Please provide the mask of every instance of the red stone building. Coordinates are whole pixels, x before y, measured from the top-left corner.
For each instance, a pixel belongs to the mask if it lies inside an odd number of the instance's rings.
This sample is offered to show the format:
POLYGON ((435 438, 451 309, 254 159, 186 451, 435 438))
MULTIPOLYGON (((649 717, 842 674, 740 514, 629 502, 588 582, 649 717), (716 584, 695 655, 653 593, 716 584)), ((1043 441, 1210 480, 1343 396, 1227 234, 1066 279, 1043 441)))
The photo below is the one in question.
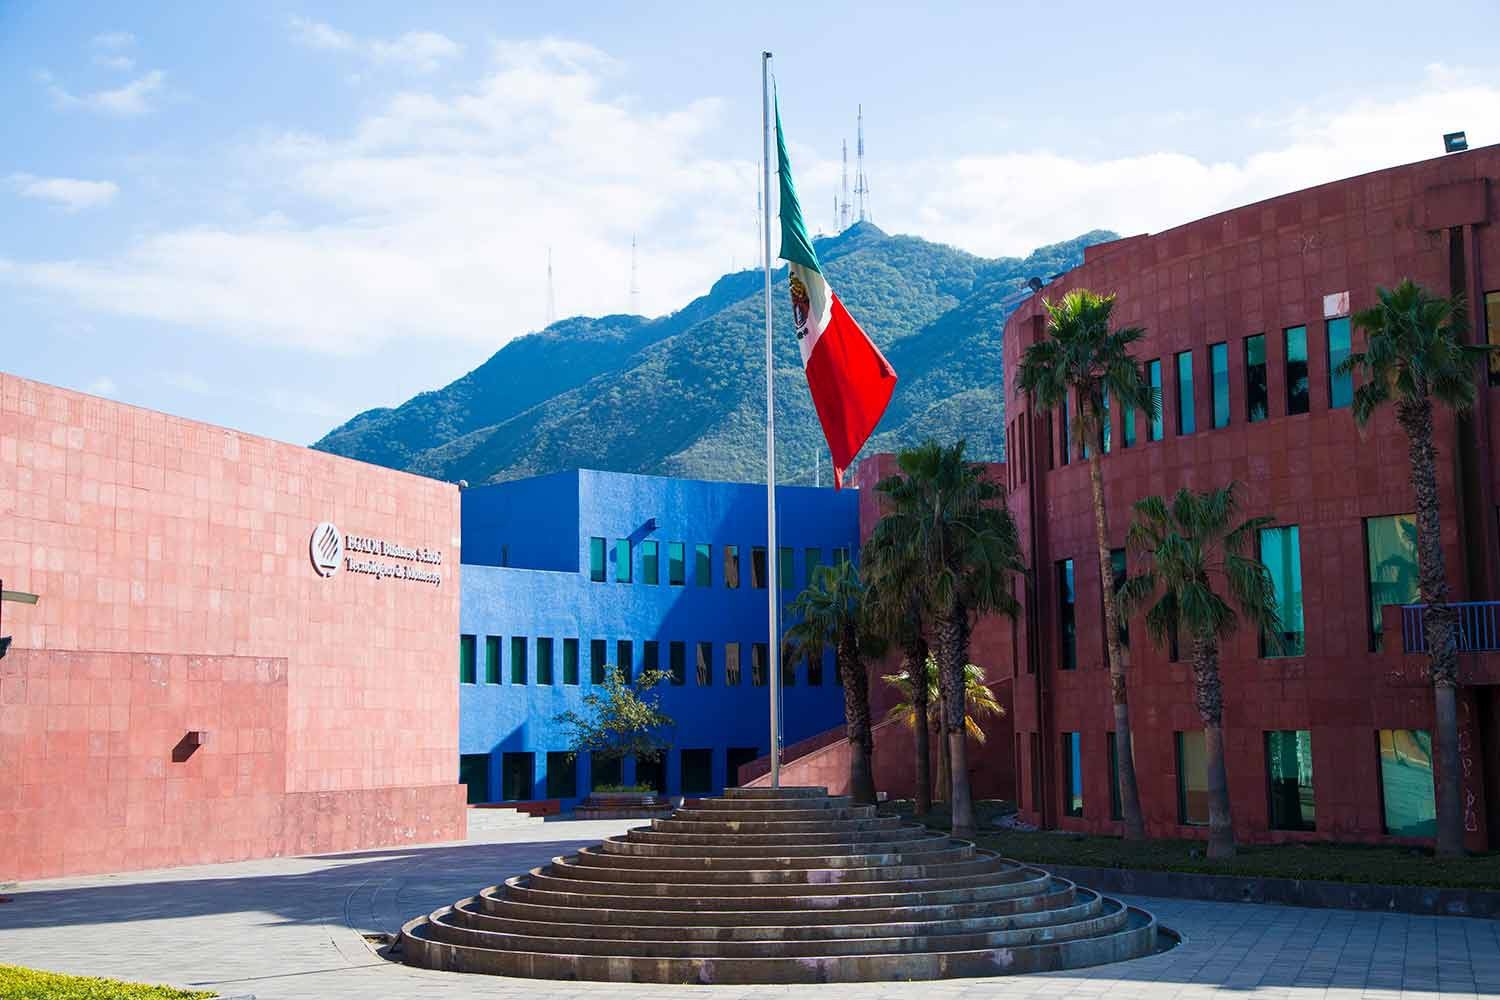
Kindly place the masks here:
POLYGON ((456 783, 458 694, 452 671, 458 623, 459 497, 453 486, 0 374, 0 576, 5 588, 39 594, 35 606, 5 603, 1 629, 15 644, 0 662, 0 881, 452 839, 465 834, 464 789, 456 783))
MULTIPOLYGON (((1147 235, 1090 248, 1083 263, 1022 304, 1006 325, 1004 353, 1010 498, 1032 569, 1017 641, 1013 743, 1021 815, 1044 826, 1087 831, 1117 831, 1111 758, 1112 716, 1102 636, 1101 587, 1086 465, 1063 438, 1061 414, 1033 411, 1015 389, 1019 358, 1046 330, 1041 300, 1083 287, 1118 296, 1114 320, 1148 331, 1137 352, 1161 387, 1162 420, 1113 411, 1103 460, 1112 546, 1123 549, 1131 504, 1143 496, 1240 482, 1246 515, 1269 515, 1277 526, 1261 538, 1261 553, 1277 580, 1289 655, 1265 656, 1254 630, 1241 630, 1223 650, 1227 768, 1237 837, 1245 841, 1351 840, 1423 842, 1432 836, 1432 698, 1421 657, 1403 653, 1420 640, 1398 606, 1416 600, 1406 439, 1388 412, 1358 431, 1348 405, 1352 385, 1332 372, 1350 345, 1349 315, 1374 303, 1376 289, 1409 277, 1435 291, 1467 298, 1477 338, 1500 336, 1500 147, 1488 147, 1311 188, 1147 235)), ((1437 418, 1446 557, 1454 601, 1467 602, 1460 707, 1466 830, 1470 847, 1494 846, 1500 834, 1500 605, 1497 495, 1500 491, 1500 390, 1482 373, 1480 399, 1471 419, 1437 418)), ((1153 836, 1192 836, 1206 818, 1200 738, 1188 661, 1152 644, 1139 617, 1129 624, 1129 687, 1142 805, 1153 836)))

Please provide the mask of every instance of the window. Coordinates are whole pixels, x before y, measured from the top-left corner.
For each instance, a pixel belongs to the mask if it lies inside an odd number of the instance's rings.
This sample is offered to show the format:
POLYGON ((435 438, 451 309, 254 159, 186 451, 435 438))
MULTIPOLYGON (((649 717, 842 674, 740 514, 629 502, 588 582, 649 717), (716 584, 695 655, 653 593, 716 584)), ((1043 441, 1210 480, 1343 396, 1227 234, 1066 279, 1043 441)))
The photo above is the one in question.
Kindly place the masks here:
POLYGON ((576 797, 578 793, 577 784, 576 754, 571 752, 547 752, 546 757, 546 786, 548 798, 569 798, 576 797))
POLYGON ((711 686, 713 682, 713 645, 709 642, 697 642, 696 647, 696 673, 697 685, 701 687, 711 686))
POLYGON ((782 676, 782 687, 794 687, 796 683, 796 660, 790 657, 783 655, 779 660, 782 676))
POLYGON ((837 547, 833 549, 833 560, 832 565, 837 566, 841 566, 850 562, 850 550, 846 547, 837 547))
POLYGON ((1260 533, 1260 557, 1271 577, 1276 595, 1276 607, 1281 627, 1279 648, 1262 641, 1262 655, 1268 657, 1290 657, 1304 655, 1304 632, 1302 578, 1300 566, 1300 549, 1299 526, 1291 525, 1283 527, 1262 529, 1260 533))
POLYGON ((563 685, 579 685, 579 640, 575 638, 564 638, 563 643, 563 685))
POLYGON ((591 753, 591 791, 596 791, 605 786, 618 786, 622 784, 622 760, 618 757, 604 757, 596 753, 591 753))
POLYGON ((1339 373, 1338 369, 1347 359, 1351 351, 1351 339, 1350 318, 1344 317, 1330 320, 1326 324, 1328 364, 1329 408, 1349 407, 1352 403, 1353 393, 1353 372, 1339 373))
POLYGON ((736 642, 728 642, 725 646, 725 686, 737 686, 741 683, 740 660, 740 645, 736 642))
POLYGON ((1434 837, 1436 832, 1431 736, 1428 730, 1378 730, 1377 743, 1379 757, 1384 828, 1388 835, 1410 837, 1434 837))
POLYGON ((1122 799, 1119 781, 1118 752, 1116 733, 1112 731, 1107 733, 1107 761, 1109 773, 1110 801, 1110 820, 1119 821, 1123 819, 1122 799))
POLYGON ((710 587, 712 583, 712 567, 711 546, 707 544, 695 544, 695 585, 699 587, 710 587))
POLYGON ((504 752, 502 756, 502 800, 507 801, 529 800, 533 797, 534 779, 534 754, 530 752, 504 752))
POLYGON ((753 546, 752 550, 751 569, 751 588, 756 589, 765 589, 767 585, 767 555, 765 546, 753 546))
POLYGON ((1300 326, 1285 330, 1285 362, 1287 401, 1287 413, 1291 415, 1307 413, 1309 409, 1309 391, 1308 360, 1305 327, 1300 326))
MULTIPOLYGON (((1110 559, 1113 591, 1117 596, 1128 578, 1127 561, 1127 551, 1123 548, 1110 550, 1110 559)), ((1122 647, 1129 648, 1129 631, 1128 620, 1123 610, 1119 606, 1117 601, 1117 634, 1122 647)))
POLYGON ((1041 755, 1040 733, 1030 733, 1029 738, 1029 757, 1031 765, 1031 800, 1033 809, 1039 812, 1042 810, 1041 755))
POLYGON ((631 683, 633 679, 633 649, 632 640, 617 640, 617 669, 621 680, 626 683, 631 683))
POLYGON ((1064 466, 1068 465, 1070 461, 1070 436, 1069 396, 1065 393, 1059 407, 1058 429, 1059 457, 1060 455, 1059 465, 1064 466))
POLYGON ((805 576, 805 585, 811 586, 815 573, 822 561, 822 550, 818 548, 806 548, 804 552, 805 576))
POLYGON ((460 684, 476 684, 476 637, 472 635, 460 635, 460 684))
POLYGON ((665 794, 665 761, 661 759, 653 760, 646 760, 637 755, 636 760, 636 784, 653 790, 659 794, 665 794))
POLYGON ((1062 747, 1061 768, 1063 784, 1063 809, 1065 815, 1079 817, 1083 816, 1083 801, 1081 767, 1081 745, 1080 734, 1075 732, 1064 732, 1062 736, 1062 747))
POLYGON ((1265 340, 1264 334, 1258 334, 1245 338, 1246 390, 1246 407, 1247 421, 1253 423, 1268 419, 1268 397, 1265 340))
POLYGON ((511 684, 525 685, 528 680, 527 655, 527 638, 522 636, 513 636, 510 642, 510 680, 511 684))
POLYGON ((489 802, 489 772, 490 756, 487 752, 478 754, 464 754, 460 755, 459 783, 466 786, 466 800, 468 804, 477 804, 489 802))
POLYGON ((724 545, 724 576, 725 586, 730 589, 738 589, 740 585, 740 573, 738 545, 724 545))
POLYGON ((1100 431, 1100 449, 1102 454, 1109 454, 1111 449, 1110 399, 1108 391, 1101 394, 1100 431))
POLYGON ((787 590, 793 589, 795 585, 794 561, 793 548, 785 546, 778 547, 777 559, 778 579, 778 585, 780 589, 787 590))
POLYGON ((659 653, 659 642, 652 640, 643 641, 642 672, 660 671, 659 653))
POLYGON ((486 636, 486 668, 485 683, 490 684, 499 684, 501 680, 501 638, 497 636, 486 636))
MULTIPOLYGON (((1487 342, 1492 345, 1500 346, 1500 291, 1493 291, 1485 293, 1485 302, 1487 342)), ((1500 352, 1489 352, 1489 380, 1491 385, 1500 384, 1500 352)))
POLYGON ((1136 443, 1136 417, 1134 408, 1129 406, 1121 406, 1121 412, 1122 434, 1121 441, 1123 449, 1133 447, 1136 443))
POLYGON ((1147 378, 1153 398, 1157 401, 1156 412, 1151 416, 1148 429, 1148 441, 1160 441, 1163 435, 1162 378, 1160 359, 1147 362, 1147 378))
POLYGON ((675 686, 683 686, 686 682, 685 655, 685 643, 681 641, 670 641, 669 646, 669 665, 671 684, 675 686))
POLYGON ((553 639, 549 637, 537 637, 537 684, 550 686, 554 684, 554 646, 553 639))
POLYGON ((1228 425, 1230 417, 1229 382, 1227 351, 1227 342, 1210 345, 1209 352, 1210 356, 1212 403, 1213 409, 1212 426, 1217 429, 1228 425))
POLYGON ((607 641, 602 639, 593 639, 590 645, 591 684, 603 684, 605 680, 605 672, 607 665, 607 641))
POLYGON ((685 544, 681 542, 669 542, 667 546, 668 574, 668 585, 680 587, 685 585, 685 544))
POLYGON ((659 543, 654 540, 643 540, 641 544, 642 564, 642 583, 650 585, 659 585, 659 543))
POLYGON ((616 583, 631 583, 633 562, 632 555, 632 544, 629 538, 616 540, 615 549, 615 561, 616 583))
POLYGON ((606 542, 603 537, 591 537, 589 546, 590 558, 590 581, 595 582, 605 582, 605 564, 606 542))
POLYGON ((1371 629, 1370 651, 1382 650, 1382 607, 1391 604, 1399 605, 1417 603, 1419 599, 1416 521, 1412 513, 1364 519, 1368 576, 1371 629))
POLYGON ((1070 558, 1056 563, 1057 583, 1060 669, 1067 670, 1075 669, 1077 664, 1075 609, 1074 563, 1070 558))
POLYGON ((1204 733, 1200 730, 1176 733, 1176 764, 1179 825, 1207 825, 1209 817, 1207 782, 1207 761, 1204 733))
POLYGON ((1307 730, 1265 732, 1265 743, 1270 829, 1310 831, 1315 830, 1315 819, 1312 774, 1311 736, 1307 730))
POLYGON ((680 758, 681 790, 683 794, 703 794, 713 791, 712 762, 713 752, 710 747, 700 749, 682 749, 680 758))
POLYGON ((823 680, 823 662, 821 656, 810 656, 807 659, 807 682, 809 686, 822 686, 823 680))
POLYGON ((758 687, 766 685, 768 668, 768 645, 764 643, 752 643, 752 675, 751 679, 752 685, 758 687))
POLYGON ((1180 436, 1195 433, 1195 403, 1193 381, 1193 362, 1191 350, 1176 354, 1177 384, 1178 397, 1177 432, 1180 436))

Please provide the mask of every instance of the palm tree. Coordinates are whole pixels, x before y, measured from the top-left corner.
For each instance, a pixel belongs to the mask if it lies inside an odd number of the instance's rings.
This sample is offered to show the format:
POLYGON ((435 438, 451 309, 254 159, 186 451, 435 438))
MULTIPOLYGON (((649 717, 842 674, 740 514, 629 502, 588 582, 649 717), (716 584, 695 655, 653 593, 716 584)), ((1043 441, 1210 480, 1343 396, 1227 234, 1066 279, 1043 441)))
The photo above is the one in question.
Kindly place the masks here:
POLYGON ((846 719, 846 734, 850 749, 850 794, 855 802, 872 805, 876 799, 871 758, 873 749, 867 675, 861 651, 863 589, 857 572, 850 561, 844 560, 835 565, 818 566, 809 584, 790 605, 789 613, 800 619, 787 629, 783 639, 783 657, 820 658, 829 646, 834 650, 836 667, 843 682, 846 719))
POLYGON ((1127 580, 1120 593, 1122 605, 1134 611, 1155 598, 1144 619, 1149 633, 1160 644, 1168 644, 1172 635, 1185 636, 1191 645, 1196 703, 1204 726, 1209 804, 1209 858, 1227 858, 1235 853, 1224 753, 1222 724, 1223 702, 1218 658, 1222 641, 1236 630, 1242 616, 1260 629, 1268 644, 1276 645, 1280 632, 1274 587, 1270 574, 1254 553, 1260 530, 1274 522, 1270 517, 1255 517, 1234 523, 1239 513, 1234 483, 1216 490, 1198 493, 1182 488, 1168 501, 1155 495, 1136 502, 1126 544, 1146 559, 1146 569, 1127 580), (1227 586, 1227 598, 1213 588, 1221 579, 1227 586))
MULTIPOLYGON (((924 659, 926 684, 913 685, 913 672, 904 661, 901 671, 883 676, 883 681, 897 689, 902 700, 889 709, 886 716, 887 721, 899 722, 913 732, 916 742, 925 743, 930 732, 941 727, 930 724, 925 707, 939 697, 939 671, 935 657, 929 653, 924 659)), ((982 745, 987 737, 980 720, 1003 717, 1006 711, 985 681, 985 671, 981 666, 970 663, 964 666, 964 684, 966 712, 964 727, 967 737, 982 745)), ((951 782, 946 743, 939 741, 941 762, 938 779, 940 788, 951 782)), ((931 811, 931 795, 925 794, 921 784, 926 776, 918 775, 917 815, 925 815, 931 811)))
POLYGON ((1160 403, 1130 349, 1146 334, 1141 326, 1110 331, 1110 317, 1116 297, 1079 289, 1067 292, 1059 302, 1042 301, 1048 313, 1048 337, 1028 346, 1019 366, 1017 388, 1032 397, 1035 406, 1048 410, 1066 404, 1071 394, 1079 401, 1067 432, 1088 458, 1098 560, 1105 621, 1104 629, 1114 714, 1118 786, 1126 840, 1145 839, 1145 830, 1135 773, 1124 659, 1120 639, 1120 616, 1113 581, 1101 458, 1103 432, 1108 418, 1106 399, 1113 400, 1129 415, 1138 408, 1154 418, 1160 403))
POLYGON ((1440 504, 1433 433, 1433 402, 1461 415, 1471 409, 1476 399, 1475 370, 1491 348, 1459 341, 1466 325, 1462 300, 1437 297, 1407 278, 1393 290, 1378 288, 1378 304, 1353 315, 1353 324, 1367 333, 1366 350, 1350 354, 1337 370, 1341 374, 1359 372, 1364 377, 1353 398, 1353 416, 1362 428, 1384 404, 1394 401, 1397 423, 1407 435, 1411 482, 1416 506, 1419 594, 1425 606, 1424 625, 1434 694, 1439 791, 1437 805, 1437 854, 1454 857, 1463 854, 1463 813, 1458 742, 1456 610, 1447 603, 1448 589, 1440 531, 1440 504))
POLYGON ((945 447, 934 441, 901 452, 897 459, 900 472, 881 481, 876 487, 889 502, 889 512, 875 525, 871 544, 891 549, 902 561, 919 568, 911 584, 929 619, 939 667, 943 733, 951 764, 950 798, 955 836, 972 836, 975 826, 963 724, 966 717, 962 669, 966 662, 972 615, 995 612, 1014 615, 1017 606, 1010 588, 1012 574, 1023 569, 1015 524, 1005 508, 1003 486, 984 476, 983 465, 964 460, 964 441, 945 447))
MULTIPOLYGON (((921 568, 902 558, 889 545, 873 538, 863 547, 864 576, 868 582, 865 605, 869 631, 901 651, 901 676, 915 673, 918 665, 931 660, 923 616, 920 588, 915 585, 921 568)), ((932 810, 930 748, 926 739, 915 739, 914 743, 917 814, 925 815, 932 810)), ((931 692, 926 685, 913 692, 908 700, 916 731, 926 733, 929 729, 930 707, 936 699, 935 684, 931 692)), ((940 740, 940 752, 946 761, 946 750, 940 740)))

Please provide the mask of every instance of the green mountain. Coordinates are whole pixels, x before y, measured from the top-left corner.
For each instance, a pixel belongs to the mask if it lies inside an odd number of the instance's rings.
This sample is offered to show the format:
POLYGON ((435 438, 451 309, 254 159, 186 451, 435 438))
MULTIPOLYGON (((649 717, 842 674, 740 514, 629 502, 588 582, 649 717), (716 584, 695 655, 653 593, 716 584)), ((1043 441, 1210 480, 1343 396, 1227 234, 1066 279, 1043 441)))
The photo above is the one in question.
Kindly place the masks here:
MULTIPOLYGON (((400 406, 365 411, 326 435, 314 448, 446 480, 499 481, 576 467, 711 479, 753 481, 764 479, 764 344, 761 272, 728 274, 682 310, 654 320, 622 315, 567 319, 507 344, 482 365, 442 389, 422 393, 400 406)), ((887 235, 872 224, 861 223, 816 245, 831 284, 901 376, 891 405, 863 454, 892 449, 929 437, 967 438, 975 458, 1003 458, 1004 403, 1001 391, 1001 337, 1005 319, 1024 296, 1026 279, 1053 275, 1080 263, 1084 246, 1117 238, 1107 231, 1093 231, 1020 258, 987 259, 913 237, 887 235)), ((827 458, 790 328, 775 346, 778 479, 811 483, 816 452, 827 458)), ((776 294, 784 296, 784 272, 778 270, 776 294)))

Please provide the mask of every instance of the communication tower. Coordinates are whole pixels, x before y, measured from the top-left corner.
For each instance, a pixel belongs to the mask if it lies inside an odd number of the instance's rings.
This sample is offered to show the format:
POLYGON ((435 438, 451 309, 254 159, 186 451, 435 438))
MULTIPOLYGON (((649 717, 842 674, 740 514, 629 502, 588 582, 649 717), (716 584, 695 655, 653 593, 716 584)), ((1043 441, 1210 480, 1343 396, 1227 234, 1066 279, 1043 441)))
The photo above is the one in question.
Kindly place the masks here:
POLYGON ((858 220, 862 222, 869 220, 870 216, 868 208, 869 188, 864 166, 865 148, 863 132, 863 126, 862 103, 858 107, 857 130, 857 168, 855 194, 857 201, 858 220))

